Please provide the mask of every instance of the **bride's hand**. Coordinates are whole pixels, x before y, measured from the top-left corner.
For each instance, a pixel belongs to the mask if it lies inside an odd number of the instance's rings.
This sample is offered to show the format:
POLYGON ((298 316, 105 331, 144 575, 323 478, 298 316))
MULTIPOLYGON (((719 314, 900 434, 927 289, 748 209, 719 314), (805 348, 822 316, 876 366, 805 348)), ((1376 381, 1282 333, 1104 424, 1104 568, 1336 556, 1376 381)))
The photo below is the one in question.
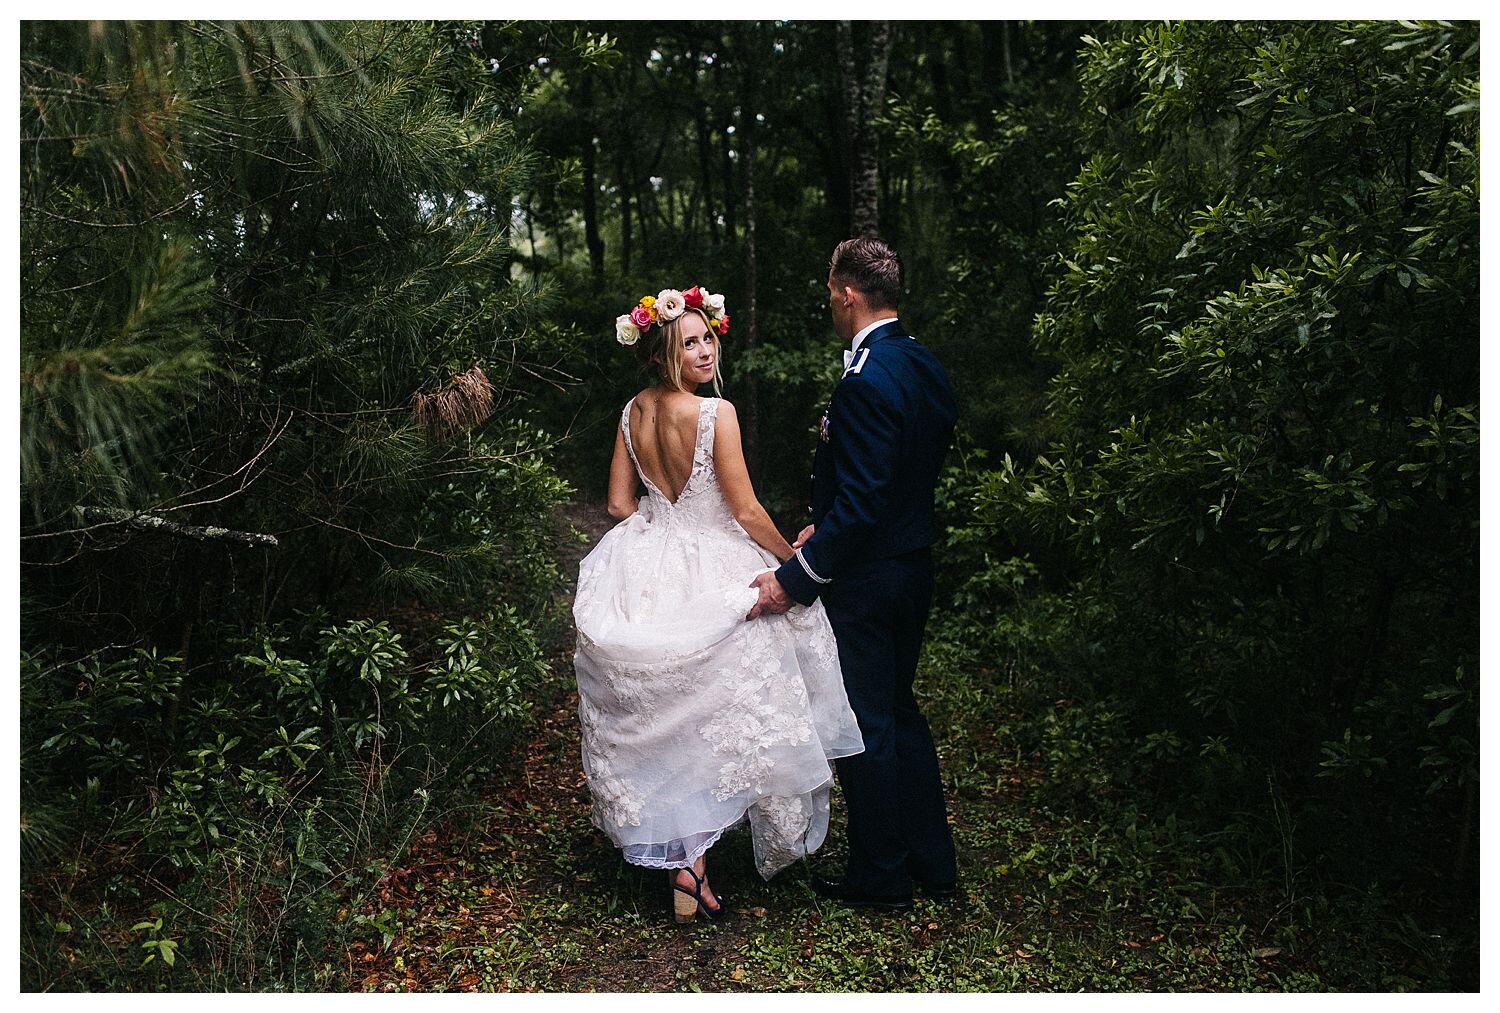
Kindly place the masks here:
POLYGON ((801 548, 812 536, 815 529, 815 525, 808 525, 799 533, 796 539, 792 544, 793 551, 801 548))

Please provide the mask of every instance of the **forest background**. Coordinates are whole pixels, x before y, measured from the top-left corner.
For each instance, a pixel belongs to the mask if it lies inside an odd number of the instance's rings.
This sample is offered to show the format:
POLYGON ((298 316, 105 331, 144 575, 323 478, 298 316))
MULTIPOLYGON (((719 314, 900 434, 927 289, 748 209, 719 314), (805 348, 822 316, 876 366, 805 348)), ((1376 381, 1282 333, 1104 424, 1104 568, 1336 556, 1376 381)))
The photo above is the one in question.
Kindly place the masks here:
MULTIPOLYGON (((1173 854, 1199 893, 1260 897, 1268 935, 1327 988, 1478 987, 1479 367, 1479 35, 1477 23, 685 22, 26 23, 21 27, 21 964, 23 988, 343 988, 328 951, 365 925, 333 915, 387 872, 416 834, 476 800, 566 681, 568 517, 601 497, 619 406, 645 382, 613 337, 613 319, 647 293, 699 284, 727 296, 726 395, 739 406, 752 478, 783 531, 800 527, 815 418, 841 367, 823 289, 830 249, 849 234, 878 231, 902 251, 909 279, 902 318, 949 365, 962 417, 939 496, 945 531, 924 684, 976 716, 1032 773, 1021 803, 1090 814, 1108 848, 1173 854)), ((1092 881, 1051 884, 1081 903, 1100 891, 1092 881)))

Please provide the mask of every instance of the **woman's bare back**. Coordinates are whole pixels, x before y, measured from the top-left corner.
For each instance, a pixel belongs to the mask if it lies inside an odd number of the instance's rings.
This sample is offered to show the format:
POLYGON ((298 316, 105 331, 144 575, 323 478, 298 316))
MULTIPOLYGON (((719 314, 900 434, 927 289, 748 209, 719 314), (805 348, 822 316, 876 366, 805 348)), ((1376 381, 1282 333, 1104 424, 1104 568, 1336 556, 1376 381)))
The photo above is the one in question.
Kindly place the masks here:
POLYGON ((630 407, 630 439, 640 470, 661 493, 675 503, 684 489, 692 471, 700 408, 704 399, 685 392, 671 392, 649 387, 636 396, 630 407))

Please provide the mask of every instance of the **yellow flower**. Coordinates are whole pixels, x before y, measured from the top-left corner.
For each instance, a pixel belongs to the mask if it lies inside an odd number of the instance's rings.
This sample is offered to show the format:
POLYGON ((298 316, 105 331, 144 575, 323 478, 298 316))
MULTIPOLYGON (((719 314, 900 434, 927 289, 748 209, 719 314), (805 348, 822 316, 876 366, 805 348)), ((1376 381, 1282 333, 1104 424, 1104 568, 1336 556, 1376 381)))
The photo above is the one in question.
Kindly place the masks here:
POLYGON ((653 325, 659 322, 659 316, 658 311, 653 307, 648 307, 653 325))
MULTIPOLYGON (((648 295, 641 298, 639 305, 649 310, 654 307, 656 300, 655 296, 648 295)), ((653 312, 653 319, 655 315, 653 312)))

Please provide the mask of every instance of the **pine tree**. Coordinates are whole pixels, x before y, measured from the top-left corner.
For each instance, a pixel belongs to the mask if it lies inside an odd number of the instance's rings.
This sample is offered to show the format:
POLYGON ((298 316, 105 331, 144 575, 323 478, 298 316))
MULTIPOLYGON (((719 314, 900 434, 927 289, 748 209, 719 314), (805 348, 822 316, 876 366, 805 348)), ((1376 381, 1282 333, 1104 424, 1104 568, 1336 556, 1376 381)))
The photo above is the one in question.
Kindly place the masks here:
POLYGON ((107 546, 106 561, 88 553, 27 587, 46 606, 130 562, 151 566, 141 611, 165 616, 183 605, 183 588, 207 580, 206 594, 190 596, 206 614, 229 604, 210 572, 248 564, 269 586, 327 601, 357 593, 474 592, 511 577, 526 595, 539 519, 560 488, 546 467, 521 467, 547 439, 523 420, 522 389, 550 333, 545 292, 510 280, 508 239, 514 195, 525 183, 532 159, 496 106, 460 103, 464 82, 488 74, 463 30, 420 24, 346 24, 192 23, 29 23, 23 39, 22 486, 29 509, 23 534, 28 562, 53 562, 107 546), (110 508, 150 514, 174 525, 273 535, 279 550, 184 554, 171 539, 100 512, 110 508), (440 437, 413 417, 414 395, 438 392, 478 368, 492 409, 440 437), (477 518, 478 500, 499 495, 514 508, 477 518))

